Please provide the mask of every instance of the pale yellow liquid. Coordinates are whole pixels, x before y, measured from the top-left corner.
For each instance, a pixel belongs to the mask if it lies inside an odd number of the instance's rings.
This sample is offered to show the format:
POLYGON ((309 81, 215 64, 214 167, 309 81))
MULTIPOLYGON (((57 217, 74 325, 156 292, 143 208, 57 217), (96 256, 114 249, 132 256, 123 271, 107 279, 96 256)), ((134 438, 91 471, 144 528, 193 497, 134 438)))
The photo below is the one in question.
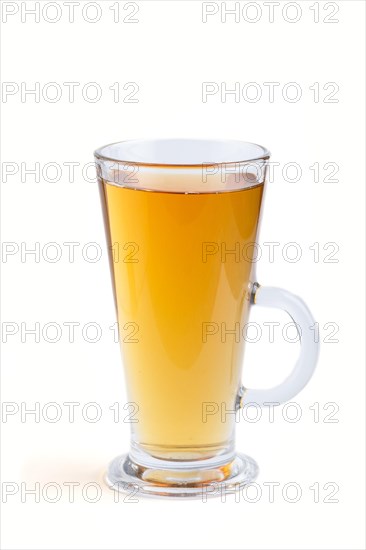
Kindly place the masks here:
POLYGON ((236 343, 234 335, 223 335, 221 328, 233 329, 236 323, 244 323, 248 311, 252 264, 248 257, 253 247, 247 247, 245 258, 240 259, 234 254, 221 255, 222 249, 234 249, 238 242, 241 250, 256 239, 263 184, 242 190, 195 194, 137 190, 100 182, 105 209, 107 232, 114 251, 115 261, 111 258, 123 358, 130 401, 136 403, 139 409, 135 417, 139 422, 132 425, 135 440, 153 456, 175 459, 203 458, 222 452, 232 437, 235 424, 234 414, 227 415, 224 423, 220 413, 223 407, 233 411, 242 377, 243 337, 236 343), (219 405, 220 411, 203 422, 202 411, 205 402, 219 405), (219 328, 217 334, 203 338, 203 323, 216 323, 219 328), (219 252, 205 256, 205 243, 218 243, 219 252))

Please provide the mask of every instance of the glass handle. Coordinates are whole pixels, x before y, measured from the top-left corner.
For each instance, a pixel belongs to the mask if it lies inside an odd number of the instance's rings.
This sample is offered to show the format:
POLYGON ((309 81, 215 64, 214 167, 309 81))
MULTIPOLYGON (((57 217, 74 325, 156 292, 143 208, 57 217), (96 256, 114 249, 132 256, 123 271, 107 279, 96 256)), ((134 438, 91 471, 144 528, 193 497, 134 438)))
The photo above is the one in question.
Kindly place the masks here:
POLYGON ((241 407, 247 403, 255 403, 261 406, 268 404, 280 404, 289 400, 299 393, 308 383, 314 372, 319 354, 319 343, 315 341, 314 332, 311 328, 315 322, 313 317, 307 306, 301 298, 283 289, 271 287, 262 287, 257 283, 253 284, 252 299, 252 303, 261 306, 279 308, 287 312, 294 322, 298 333, 301 345, 300 354, 296 363, 290 375, 280 384, 270 389, 246 389, 245 387, 241 400, 241 407))

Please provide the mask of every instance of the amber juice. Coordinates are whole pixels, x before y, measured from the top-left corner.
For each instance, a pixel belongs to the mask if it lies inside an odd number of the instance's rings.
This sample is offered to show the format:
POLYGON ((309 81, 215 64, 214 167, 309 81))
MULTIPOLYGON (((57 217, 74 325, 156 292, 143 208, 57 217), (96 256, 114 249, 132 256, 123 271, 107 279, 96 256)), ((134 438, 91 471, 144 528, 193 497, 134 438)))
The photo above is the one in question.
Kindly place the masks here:
POLYGON ((263 184, 257 184, 240 189, 206 192, 181 192, 127 187, 100 180, 107 232, 110 243, 110 256, 123 359, 129 397, 137 412, 133 417, 133 440, 155 457, 188 460, 210 457, 225 451, 232 439, 235 423, 234 415, 221 413, 235 409, 240 384, 244 342, 232 330, 245 322, 250 298, 253 243, 256 239, 263 184))

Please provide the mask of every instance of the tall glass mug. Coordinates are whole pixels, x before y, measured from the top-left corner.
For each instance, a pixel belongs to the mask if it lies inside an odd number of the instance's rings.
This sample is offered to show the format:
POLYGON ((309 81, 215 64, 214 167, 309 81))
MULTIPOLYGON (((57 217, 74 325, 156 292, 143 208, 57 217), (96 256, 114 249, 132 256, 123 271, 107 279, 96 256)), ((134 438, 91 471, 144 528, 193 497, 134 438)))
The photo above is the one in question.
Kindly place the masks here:
POLYGON ((113 460, 107 472, 107 482, 113 489, 129 491, 133 488, 143 495, 191 497, 220 494, 220 489, 237 490, 255 479, 258 469, 254 459, 235 452, 235 411, 247 404, 279 404, 292 398, 306 385, 313 373, 318 355, 318 347, 310 328, 314 323, 311 313, 302 300, 283 289, 259 286, 254 272, 257 238, 264 187, 270 154, 264 147, 238 141, 170 139, 125 141, 100 148, 95 153, 109 252, 121 347, 130 406, 131 451, 113 460), (241 384, 244 346, 243 330, 252 304, 284 309, 293 320, 301 340, 300 355, 291 373, 284 382, 271 389, 248 389, 241 384))

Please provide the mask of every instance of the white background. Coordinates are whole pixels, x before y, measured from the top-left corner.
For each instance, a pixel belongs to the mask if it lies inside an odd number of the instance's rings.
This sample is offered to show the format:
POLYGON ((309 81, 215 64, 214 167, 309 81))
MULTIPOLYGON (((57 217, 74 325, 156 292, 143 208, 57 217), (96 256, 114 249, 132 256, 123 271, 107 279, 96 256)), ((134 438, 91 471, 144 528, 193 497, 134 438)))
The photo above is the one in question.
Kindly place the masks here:
MULTIPOLYGON (((2 2, 2 81, 15 83, 12 95, 3 95, 3 164, 17 173, 3 177, 3 242, 14 243, 13 255, 3 255, 3 321, 18 329, 3 346, 2 397, 14 414, 2 417, 2 482, 15 489, 2 508, 2 545, 8 549, 225 548, 282 549, 363 549, 364 345, 363 304, 364 211, 363 138, 364 3, 358 0, 328 4, 302 1, 289 8, 283 1, 269 23, 269 8, 259 1, 235 22, 233 15, 222 23, 220 10, 203 22, 201 1, 138 1, 137 23, 122 22, 133 9, 120 2, 120 22, 113 22, 115 2, 99 1, 100 20, 92 24, 81 16, 85 1, 81 0, 71 24, 65 3, 58 2, 61 18, 57 23, 47 22, 59 13, 53 5, 38 24, 21 10, 34 7, 34 2, 2 2), (110 406, 115 402, 126 403, 119 350, 108 327, 115 322, 97 187, 83 178, 82 167, 91 161, 94 148, 117 140, 145 137, 210 137, 242 139, 259 143, 271 149, 273 161, 281 163, 274 182, 268 185, 260 236, 264 253, 256 269, 261 283, 281 286, 301 295, 308 302, 320 327, 321 357, 315 376, 296 399, 302 417, 296 423, 283 420, 297 411, 279 408, 272 423, 266 411, 256 424, 242 420, 237 427, 237 448, 255 457, 261 467, 258 482, 262 495, 253 503, 253 492, 236 500, 186 501, 142 500, 116 503, 102 480, 107 462, 128 447, 129 423, 114 422, 110 406), (230 88, 256 82, 263 94, 257 102, 216 94, 202 101, 202 82, 225 83, 230 88), (74 343, 69 343, 66 327, 56 344, 28 335, 22 343, 21 326, 31 327, 38 322, 41 327, 48 323, 78 322, 74 343), (32 415, 20 417, 21 401, 28 408, 56 401, 62 408, 62 418, 53 424, 45 413, 37 423, 32 415), (20 96, 21 83, 28 88, 55 81, 63 92, 59 101, 50 102, 48 97, 20 96), (63 489, 60 501, 51 504, 52 488, 35 503, 35 495, 22 496, 20 488, 34 488, 37 481, 41 489, 51 481, 63 489), (114 102, 111 86, 118 81, 122 98, 133 89, 122 90, 125 83, 136 82, 139 88, 134 103, 114 102), (45 172, 38 183, 31 173, 22 178, 20 162, 29 168, 58 162, 62 173, 45 172), (97 344, 84 341, 80 328, 90 322, 98 322, 104 331, 97 344), (95 400, 103 410, 101 421, 94 423, 82 419, 81 407, 95 400), (81 249, 92 241, 104 248, 101 260, 93 263, 82 257, 81 249), (92 481, 103 487, 100 501, 93 503, 83 498, 81 489, 92 481), (298 262, 285 261, 281 252, 289 241, 299 244, 302 254, 298 262), (281 169, 290 161, 303 167, 300 181, 290 183, 281 169), (288 82, 295 82, 303 94, 297 102, 286 101, 281 93, 288 82), (92 102, 80 92, 88 82, 96 82, 102 91, 101 100, 92 102), (288 502, 281 491, 287 483, 297 483, 302 495, 297 502, 288 502), (43 246, 56 241, 63 251, 60 259, 52 264, 43 246), (69 422, 64 402, 79 402, 74 424, 69 422), (42 252, 38 262, 31 254, 22 259, 21 251, 38 243, 42 252), (332 170, 322 168, 327 163, 338 164, 337 182, 323 181, 332 170), (279 242, 273 262, 269 261, 264 242, 279 242), (323 261, 333 249, 322 250, 326 243, 336 243, 335 263, 323 261), (79 483, 74 502, 69 503, 67 482, 79 483), (80 82, 71 103, 64 82, 80 82), (324 341, 331 331, 325 323, 337 323, 336 342, 324 341), (65 242, 76 242, 75 261, 70 263, 65 242), (323 101, 334 88, 323 89, 330 81, 339 87, 331 103, 323 101), (278 82, 272 103, 265 82, 278 82), (72 183, 65 163, 78 163, 72 183), (271 503, 267 482, 279 483, 271 503), (314 162, 320 165, 319 182, 314 181, 314 162), (319 502, 314 502, 314 492, 309 486, 319 485, 319 502), (319 260, 309 247, 319 242, 319 260), (336 485, 335 503, 326 501, 336 485), (19 10, 4 21, 5 4, 10 12, 19 10), (319 98, 310 87, 319 82, 319 98), (319 406, 319 422, 314 421, 315 408, 319 406), (339 22, 324 23, 326 15, 339 22), (288 22, 300 13, 299 22, 288 22), (319 23, 313 20, 319 7, 319 23)), ((265 335, 257 344, 247 344, 244 384, 263 387, 278 383, 290 370, 298 349, 279 336, 271 345, 265 335)), ((287 321, 277 312, 253 311, 251 321, 287 321)), ((94 19, 96 12, 92 6, 85 16, 94 19)))

